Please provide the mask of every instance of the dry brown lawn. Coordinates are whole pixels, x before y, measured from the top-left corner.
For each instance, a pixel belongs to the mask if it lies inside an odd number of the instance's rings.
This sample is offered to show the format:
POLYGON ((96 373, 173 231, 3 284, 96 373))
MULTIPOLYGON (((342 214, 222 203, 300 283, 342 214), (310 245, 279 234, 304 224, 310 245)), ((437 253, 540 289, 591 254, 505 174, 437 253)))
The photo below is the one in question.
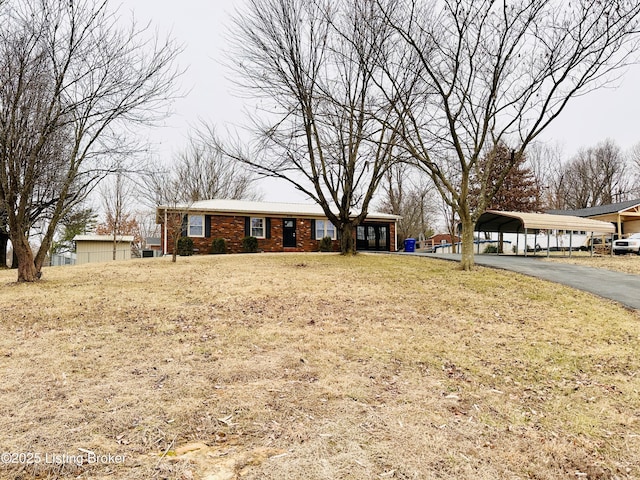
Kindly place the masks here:
POLYGON ((640 256, 631 254, 618 256, 603 255, 596 255, 592 257, 584 253, 574 253, 570 259, 568 256, 552 256, 547 260, 556 262, 567 263, 605 269, 610 270, 633 274, 640 275, 640 256))
POLYGON ((14 284, 15 272, 0 272, 0 301, 4 334, 0 342, 0 447, 3 453, 0 478, 161 479, 552 479, 567 478, 608 479, 640 478, 640 342, 637 313, 578 291, 514 274, 480 268, 471 273, 459 271, 454 263, 404 256, 362 255, 352 258, 319 254, 180 257, 175 265, 164 259, 47 269, 40 284, 14 284))

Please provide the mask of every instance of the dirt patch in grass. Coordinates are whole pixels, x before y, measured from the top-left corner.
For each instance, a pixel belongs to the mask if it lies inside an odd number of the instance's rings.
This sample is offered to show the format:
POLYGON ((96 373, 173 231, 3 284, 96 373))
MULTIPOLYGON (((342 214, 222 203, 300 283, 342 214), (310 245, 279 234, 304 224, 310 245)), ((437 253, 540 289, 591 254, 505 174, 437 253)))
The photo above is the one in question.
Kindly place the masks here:
POLYGON ((38 285, 14 285, 14 272, 0 272, 3 335, 0 341, 0 413, 0 445, 3 452, 39 454, 39 461, 0 464, 1 478, 239 479, 504 478, 639 478, 640 449, 640 343, 637 314, 581 292, 509 273, 480 268, 473 272, 460 272, 453 263, 410 257, 260 254, 182 258, 174 265, 163 259, 48 269, 38 285))
POLYGON ((604 269, 626 273, 640 275, 640 256, 633 254, 616 256, 604 255, 595 255, 592 257, 587 254, 574 254, 571 258, 567 257, 552 256, 544 260, 549 261, 572 264, 604 269))

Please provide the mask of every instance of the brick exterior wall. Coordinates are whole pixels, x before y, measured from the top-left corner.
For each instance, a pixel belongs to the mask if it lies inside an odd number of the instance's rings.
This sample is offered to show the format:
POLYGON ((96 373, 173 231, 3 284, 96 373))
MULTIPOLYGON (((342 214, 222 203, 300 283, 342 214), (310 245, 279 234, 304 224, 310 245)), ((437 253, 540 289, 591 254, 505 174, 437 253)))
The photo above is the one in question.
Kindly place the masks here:
POLYGON ((390 234, 390 251, 393 252, 397 251, 396 238, 396 225, 394 222, 390 222, 389 226, 390 234))
MULTIPOLYGON (((217 238, 224 238, 228 253, 242 253, 242 240, 245 236, 245 222, 246 216, 218 215, 210 215, 210 236, 200 237, 191 237, 198 254, 210 254, 213 240, 217 238)), ((312 219, 306 218, 296 218, 296 247, 283 247, 283 221, 285 217, 270 217, 270 238, 258 238, 258 247, 261 252, 314 252, 319 251, 319 240, 312 239, 312 219)), ((395 223, 389 223, 391 251, 395 251, 395 223)), ((167 243, 167 253, 172 254, 174 246, 170 234, 167 243)), ((340 244, 338 240, 333 240, 333 251, 340 251, 340 244)), ((164 226, 161 225, 163 247, 164 249, 164 226)), ((378 225, 382 222, 374 222, 378 225)))

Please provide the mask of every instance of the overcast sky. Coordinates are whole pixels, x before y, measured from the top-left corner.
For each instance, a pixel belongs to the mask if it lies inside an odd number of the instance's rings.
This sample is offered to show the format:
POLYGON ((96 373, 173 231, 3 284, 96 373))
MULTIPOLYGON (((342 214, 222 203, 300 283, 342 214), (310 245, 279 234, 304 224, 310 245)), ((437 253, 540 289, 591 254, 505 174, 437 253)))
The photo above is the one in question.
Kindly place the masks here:
MULTIPOLYGON (((124 0, 120 12, 127 17, 132 11, 140 22, 151 21, 153 26, 163 33, 169 32, 185 49, 180 59, 181 65, 188 68, 182 80, 184 89, 189 91, 187 97, 176 101, 174 106, 175 114, 166 122, 167 126, 150 133, 150 140, 156 143, 159 156, 168 161, 173 153, 183 147, 190 126, 197 124, 199 119, 215 124, 222 133, 228 125, 232 128, 244 122, 244 102, 233 94, 233 85, 226 77, 229 73, 222 65, 224 58, 224 29, 230 25, 230 19, 236 5, 242 5, 242 0, 184 0, 180 2, 160 2, 156 0, 124 0)), ((562 145, 565 157, 571 156, 581 147, 589 147, 610 137, 625 151, 640 141, 638 114, 640 110, 640 67, 634 66, 626 74, 617 88, 599 90, 572 102, 544 135, 544 141, 558 142, 562 145)), ((261 187, 265 201, 305 201, 304 197, 286 184, 268 182, 261 187)))

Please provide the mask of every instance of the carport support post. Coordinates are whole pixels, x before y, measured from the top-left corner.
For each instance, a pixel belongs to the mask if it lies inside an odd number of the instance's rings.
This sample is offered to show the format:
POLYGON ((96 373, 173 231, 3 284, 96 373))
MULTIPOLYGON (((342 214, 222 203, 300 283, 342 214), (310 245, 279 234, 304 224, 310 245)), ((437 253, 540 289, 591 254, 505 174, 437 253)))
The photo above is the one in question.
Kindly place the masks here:
POLYGON ((593 233, 595 232, 590 232, 591 234, 591 241, 590 252, 590 256, 593 257, 594 251, 594 244, 593 233))
POLYGON ((611 236, 610 247, 610 256, 612 257, 614 256, 613 247, 614 238, 614 234, 612 232, 611 236))
POLYGON ((527 249, 528 251, 527 240, 528 230, 525 226, 525 243, 524 252, 524 256, 527 257, 527 249))
POLYGON ((547 229, 547 259, 550 255, 550 231, 551 230, 547 229))
POLYGON ((574 231, 570 231, 569 237, 570 236, 569 254, 569 258, 573 257, 572 256, 572 232, 574 231))

